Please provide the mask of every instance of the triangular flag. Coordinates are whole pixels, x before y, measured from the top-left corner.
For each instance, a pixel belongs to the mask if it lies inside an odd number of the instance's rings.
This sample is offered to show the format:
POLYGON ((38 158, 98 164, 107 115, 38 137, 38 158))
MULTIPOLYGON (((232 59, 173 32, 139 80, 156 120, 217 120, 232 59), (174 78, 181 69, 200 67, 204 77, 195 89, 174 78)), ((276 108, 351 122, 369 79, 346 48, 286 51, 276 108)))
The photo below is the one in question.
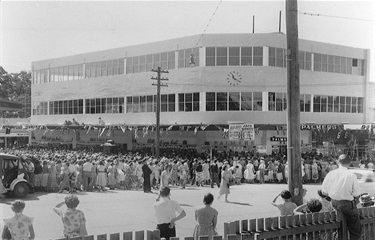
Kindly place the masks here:
POLYGON ((106 128, 101 128, 103 129, 99 130, 99 134, 98 137, 100 137, 104 132, 106 128))

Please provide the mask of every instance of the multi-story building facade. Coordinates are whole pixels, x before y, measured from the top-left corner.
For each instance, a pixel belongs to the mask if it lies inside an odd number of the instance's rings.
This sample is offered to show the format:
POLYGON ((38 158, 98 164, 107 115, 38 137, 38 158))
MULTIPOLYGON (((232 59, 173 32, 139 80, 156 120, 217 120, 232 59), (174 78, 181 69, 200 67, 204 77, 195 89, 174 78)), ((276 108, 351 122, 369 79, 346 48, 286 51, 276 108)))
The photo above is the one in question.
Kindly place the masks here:
MULTIPOLYGON (((128 144, 128 148, 135 144, 146 144, 152 137, 152 127, 155 123, 156 97, 156 89, 151 78, 157 75, 150 70, 160 67, 170 73, 161 75, 169 79, 161 91, 161 115, 160 122, 164 131, 179 128, 164 135, 164 140, 168 142, 179 141, 191 146, 212 145, 242 150, 249 146, 263 146, 268 153, 279 146, 285 145, 286 107, 286 67, 288 59, 286 48, 286 36, 279 33, 270 34, 209 34, 193 36, 53 59, 32 62, 33 75, 32 94, 33 110, 31 124, 42 124, 61 125, 67 120, 74 119, 86 125, 97 124, 99 116, 107 126, 124 125, 133 127, 130 133, 117 129, 108 129, 108 134, 95 133, 87 129, 81 130, 80 137, 67 135, 65 142, 76 144, 105 141, 98 135, 108 138, 119 138, 115 141, 128 144), (255 124, 256 136, 249 144, 242 141, 232 142, 224 138, 223 133, 230 122, 241 122, 247 124, 255 124), (208 125, 217 126, 205 131, 196 131, 197 127, 208 125), (143 132, 137 134, 136 127, 143 132), (96 138, 100 140, 89 141, 96 138)), ((319 126, 327 131, 338 128, 344 124, 367 124, 370 108, 368 102, 369 97, 369 50, 299 39, 300 97, 301 125, 301 140, 306 144, 313 144, 314 133, 308 125, 319 126)), ((55 139, 58 131, 47 133, 48 131, 34 131, 35 142, 50 135, 49 141, 55 139)))

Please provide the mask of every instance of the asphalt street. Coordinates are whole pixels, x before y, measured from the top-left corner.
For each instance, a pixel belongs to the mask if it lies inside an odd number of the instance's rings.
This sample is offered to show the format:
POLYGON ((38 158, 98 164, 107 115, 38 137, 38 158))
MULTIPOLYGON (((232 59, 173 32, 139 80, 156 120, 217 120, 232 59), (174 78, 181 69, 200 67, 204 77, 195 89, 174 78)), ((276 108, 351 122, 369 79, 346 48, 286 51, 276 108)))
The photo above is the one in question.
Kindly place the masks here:
MULTIPOLYGON (((230 187, 231 194, 228 196, 229 203, 224 203, 224 196, 217 200, 219 189, 207 186, 203 187, 188 187, 185 189, 181 189, 173 187, 171 193, 171 198, 177 201, 187 213, 186 217, 177 222, 176 228, 178 237, 185 237, 192 236, 195 224, 194 213, 196 207, 202 205, 203 197, 205 193, 210 192, 216 197, 212 206, 219 211, 217 229, 219 235, 223 235, 223 230, 224 222, 246 219, 277 216, 279 213, 278 209, 272 206, 271 202, 279 192, 288 188, 286 184, 243 184, 230 187)), ((89 235, 120 233, 132 231, 150 230, 154 230, 156 226, 153 209, 153 205, 157 196, 156 192, 152 193, 145 193, 141 190, 136 191, 114 190, 109 190, 106 192, 78 192, 80 203, 77 209, 84 211, 87 221, 87 228, 89 235)), ((34 217, 34 227, 36 235, 36 239, 56 239, 62 237, 62 224, 61 220, 53 210, 53 207, 64 199, 67 193, 35 193, 29 195, 25 200, 26 206, 23 214, 34 217)), ((1 199, 0 208, 1 218, 6 218, 10 217, 14 214, 10 208, 11 198, 1 199)), ((305 185, 307 192, 306 198, 318 198, 317 191, 321 185, 305 185)))

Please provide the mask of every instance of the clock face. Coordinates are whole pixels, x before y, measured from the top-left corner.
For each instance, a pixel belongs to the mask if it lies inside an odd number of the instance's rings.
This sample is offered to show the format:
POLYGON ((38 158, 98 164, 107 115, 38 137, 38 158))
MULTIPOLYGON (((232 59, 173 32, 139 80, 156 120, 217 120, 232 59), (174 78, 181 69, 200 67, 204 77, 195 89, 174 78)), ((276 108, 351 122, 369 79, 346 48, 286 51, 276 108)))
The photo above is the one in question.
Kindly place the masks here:
POLYGON ((235 71, 232 71, 228 73, 226 78, 229 85, 234 86, 236 86, 240 84, 242 80, 242 77, 240 73, 235 71))

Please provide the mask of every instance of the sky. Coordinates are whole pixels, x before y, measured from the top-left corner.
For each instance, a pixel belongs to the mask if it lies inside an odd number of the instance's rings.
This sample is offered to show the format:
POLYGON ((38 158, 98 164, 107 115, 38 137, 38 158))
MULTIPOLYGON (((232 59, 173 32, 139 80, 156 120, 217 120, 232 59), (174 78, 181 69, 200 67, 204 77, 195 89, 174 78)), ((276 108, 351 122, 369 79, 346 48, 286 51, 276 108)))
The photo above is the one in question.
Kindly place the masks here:
MULTIPOLYGON (((22 70, 31 71, 31 62, 35 61, 133 45, 205 33, 252 33, 253 15, 255 18, 255 33, 277 32, 279 27, 279 12, 282 11, 282 32, 286 33, 285 18, 285 0, 265 1, 257 0, 238 1, 222 0, 208 1, 21 1, 0 1, 0 65, 8 72, 18 72, 22 70)), ((354 1, 310 1, 298 0, 298 38, 368 49, 372 50, 371 59, 375 60, 375 0, 354 1)), ((374 64, 371 66, 370 79, 374 82, 374 64)))

